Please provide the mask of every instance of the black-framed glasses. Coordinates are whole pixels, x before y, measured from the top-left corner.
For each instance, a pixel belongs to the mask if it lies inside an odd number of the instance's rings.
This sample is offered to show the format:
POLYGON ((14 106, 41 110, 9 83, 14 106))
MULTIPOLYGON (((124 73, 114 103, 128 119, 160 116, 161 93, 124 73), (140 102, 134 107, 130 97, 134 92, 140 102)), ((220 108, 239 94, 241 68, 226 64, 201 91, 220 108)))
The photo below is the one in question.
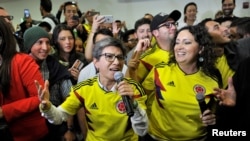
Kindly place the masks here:
POLYGON ((113 62, 115 59, 116 57, 118 60, 119 61, 124 61, 126 57, 122 55, 117 55, 110 53, 105 53, 98 56, 105 56, 106 61, 111 62, 113 62))
POLYGON ((161 25, 157 27, 159 28, 165 26, 165 27, 170 28, 173 26, 179 27, 178 26, 178 22, 166 22, 161 25))
POLYGON ((0 17, 5 18, 6 18, 10 21, 14 19, 14 16, 8 15, 10 16, 0 16, 0 17))

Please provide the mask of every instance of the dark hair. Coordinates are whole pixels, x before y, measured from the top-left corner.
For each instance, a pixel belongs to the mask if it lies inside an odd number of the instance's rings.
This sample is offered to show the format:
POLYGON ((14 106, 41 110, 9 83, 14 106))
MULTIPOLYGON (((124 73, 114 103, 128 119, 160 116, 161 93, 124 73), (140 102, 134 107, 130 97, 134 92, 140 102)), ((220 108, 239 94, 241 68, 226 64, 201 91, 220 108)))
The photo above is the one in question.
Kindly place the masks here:
POLYGON ((122 37, 122 41, 124 42, 128 42, 129 35, 136 33, 135 32, 135 30, 133 29, 129 29, 131 30, 127 30, 126 33, 125 31, 122 37))
POLYGON ((197 4, 193 2, 191 2, 185 5, 183 13, 184 13, 184 22, 186 22, 187 18, 185 15, 187 11, 187 8, 192 5, 196 7, 197 10, 197 4))
POLYGON ((69 2, 65 2, 64 5, 64 14, 66 11, 66 6, 71 5, 77 6, 77 3, 73 1, 67 1, 69 2))
POLYGON ((51 26, 48 22, 41 22, 38 26, 47 28, 48 30, 49 31, 50 31, 52 27, 51 26))
MULTIPOLYGON (((225 0, 222 0, 222 4, 223 4, 225 0)), ((235 4, 235 0, 233 0, 234 5, 235 4)))
POLYGON ((40 0, 40 7, 41 5, 46 12, 51 12, 52 8, 52 4, 51 0, 40 0))
POLYGON ((103 29, 100 29, 96 32, 95 33, 93 37, 93 42, 95 45, 97 35, 100 34, 106 35, 112 37, 113 37, 113 35, 112 31, 106 28, 101 28, 103 29))
POLYGON ((150 25, 151 21, 149 19, 145 18, 142 18, 138 20, 135 22, 134 28, 136 32, 137 30, 141 25, 148 24, 150 25))
POLYGON ((244 24, 248 22, 249 22, 250 18, 250 17, 239 17, 241 18, 234 19, 231 24, 230 27, 232 27, 244 24))
POLYGON ((100 54, 101 56, 102 52, 105 48, 109 46, 113 46, 120 49, 122 52, 123 56, 126 56, 126 48, 125 48, 120 40, 112 37, 108 37, 96 42, 94 46, 92 54, 94 58, 96 58, 98 61, 100 58, 100 54))
POLYGON ((115 20, 116 24, 117 22, 121 23, 121 20, 115 20))
POLYGON ((221 24, 222 23, 226 21, 233 21, 235 19, 232 17, 221 17, 214 20, 215 21, 221 24))
POLYGON ((6 95, 9 93, 10 89, 11 71, 12 70, 11 66, 11 62, 16 53, 17 53, 16 48, 16 41, 10 28, 8 23, 1 17, 0 18, 0 36, 2 40, 0 44, 0 53, 2 57, 2 63, 0 67, 0 91, 4 94, 2 95, 6 95))
POLYGON ((144 16, 150 16, 155 17, 153 15, 149 13, 145 13, 144 16))
POLYGON ((178 63, 177 62, 175 58, 174 49, 176 43, 176 39, 180 32, 187 30, 193 35, 195 41, 199 44, 199 48, 203 50, 201 54, 197 55, 197 67, 200 68, 203 73, 209 76, 218 82, 219 85, 222 86, 222 79, 220 74, 215 66, 216 61, 216 57, 214 53, 213 52, 214 43, 212 41, 207 31, 204 27, 197 25, 193 26, 186 26, 180 29, 176 34, 171 47, 170 54, 170 58, 168 64, 178 63), (203 57, 204 59, 204 61, 202 62, 198 61, 199 57, 203 57))
POLYGON ((215 21, 211 18, 206 18, 204 19, 199 23, 197 25, 201 26, 205 28, 206 28, 206 23, 210 21, 215 21))
POLYGON ((243 35, 250 34, 250 17, 243 17, 233 20, 230 26, 231 27, 236 27, 236 31, 240 38, 242 38, 245 36, 243 35))
MULTIPOLYGON (((58 42, 58 38, 61 31, 65 30, 70 32, 71 33, 74 40, 75 42, 75 37, 73 32, 71 28, 64 24, 59 24, 54 28, 52 36, 52 41, 55 48, 58 52, 57 52, 59 56, 60 57, 59 52, 60 54, 60 46, 58 42)), ((73 44, 74 46, 71 52, 70 53, 69 62, 69 66, 72 66, 74 62, 77 58, 76 59, 75 43, 73 44)), ((63 58, 60 58, 61 59, 65 61, 63 58)))

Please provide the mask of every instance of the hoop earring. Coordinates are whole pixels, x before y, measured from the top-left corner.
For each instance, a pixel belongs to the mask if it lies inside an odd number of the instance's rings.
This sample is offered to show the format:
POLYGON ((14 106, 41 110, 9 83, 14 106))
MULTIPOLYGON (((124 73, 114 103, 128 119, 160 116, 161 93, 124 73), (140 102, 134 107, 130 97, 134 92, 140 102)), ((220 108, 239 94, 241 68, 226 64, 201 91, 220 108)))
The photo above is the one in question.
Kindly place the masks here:
POLYGON ((198 59, 199 62, 203 62, 204 60, 204 59, 201 55, 198 59))

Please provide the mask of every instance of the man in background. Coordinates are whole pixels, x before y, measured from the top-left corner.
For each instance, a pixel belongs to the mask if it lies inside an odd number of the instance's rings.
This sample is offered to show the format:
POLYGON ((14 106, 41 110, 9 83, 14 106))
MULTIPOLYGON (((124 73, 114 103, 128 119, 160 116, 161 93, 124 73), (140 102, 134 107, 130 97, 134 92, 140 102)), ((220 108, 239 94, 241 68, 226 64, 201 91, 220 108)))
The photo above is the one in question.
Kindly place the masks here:
POLYGON ((52 4, 51 0, 40 0, 40 10, 41 14, 43 17, 42 22, 46 22, 51 26, 50 33, 52 33, 56 25, 60 23, 59 22, 57 18, 52 14, 51 13, 52 8, 52 4))
POLYGON ((12 23, 12 20, 15 18, 11 15, 9 15, 9 14, 6 9, 5 9, 2 7, 0 7, 0 17, 3 17, 8 24, 9 22, 9 26, 12 31, 15 38, 18 44, 17 49, 17 51, 23 51, 23 42, 22 38, 19 38, 21 37, 15 35, 14 33, 15 31, 14 27, 12 23))
POLYGON ((235 0, 222 0, 222 6, 223 16, 221 17, 231 17, 234 19, 232 20, 239 18, 237 17, 233 14, 233 12, 236 6, 235 4, 235 0))

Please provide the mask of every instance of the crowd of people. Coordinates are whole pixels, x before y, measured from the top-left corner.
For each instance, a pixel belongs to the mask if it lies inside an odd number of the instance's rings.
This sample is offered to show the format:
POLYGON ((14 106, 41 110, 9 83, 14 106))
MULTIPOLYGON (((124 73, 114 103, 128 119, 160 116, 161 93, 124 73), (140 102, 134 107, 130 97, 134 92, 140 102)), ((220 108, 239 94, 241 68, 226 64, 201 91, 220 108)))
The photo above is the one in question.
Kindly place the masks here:
POLYGON ((196 19, 198 4, 191 2, 186 4, 182 13, 178 10, 173 10, 169 13, 160 12, 155 15, 147 13, 134 22, 134 28, 128 29, 125 21, 116 20, 111 23, 105 21, 105 17, 95 10, 90 10, 82 13, 77 3, 70 1, 62 3, 56 14, 52 14, 52 0, 40 0, 41 20, 35 20, 29 14, 20 25, 20 29, 16 31, 11 22, 13 18, 4 7, 0 7, 0 136, 3 141, 120 141, 209 141, 218 138, 237 136, 242 140, 246 140, 250 133, 248 94, 250 90, 250 78, 248 74, 250 70, 250 17, 242 17, 233 13, 236 6, 236 0, 221 0, 222 9, 214 18, 208 17, 201 20, 196 19), (64 14, 64 21, 59 21, 64 14), (180 19, 183 13, 185 19, 180 19))

